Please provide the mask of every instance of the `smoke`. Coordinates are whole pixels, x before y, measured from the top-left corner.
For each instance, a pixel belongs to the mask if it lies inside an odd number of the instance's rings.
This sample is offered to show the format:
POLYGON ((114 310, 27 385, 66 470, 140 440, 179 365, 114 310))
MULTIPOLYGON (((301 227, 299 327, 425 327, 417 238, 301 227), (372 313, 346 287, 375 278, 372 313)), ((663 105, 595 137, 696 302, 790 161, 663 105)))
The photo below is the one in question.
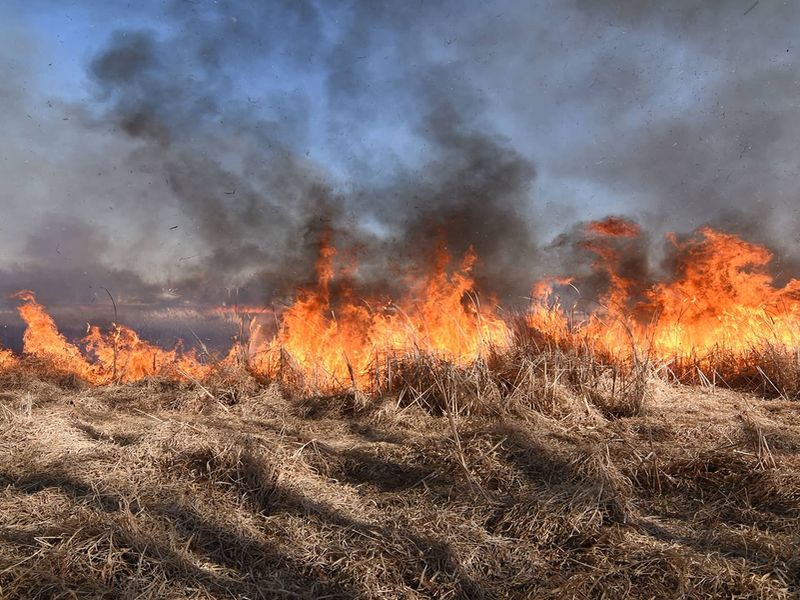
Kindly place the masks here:
MULTIPOLYGON (((533 164, 500 136, 469 122, 480 104, 473 91, 435 64, 421 61, 415 72, 419 82, 393 103, 405 111, 407 124, 431 155, 422 169, 399 168, 351 182, 348 195, 338 191, 332 176, 298 152, 306 124, 299 113, 279 104, 269 120, 226 89, 236 85, 228 76, 231 60, 264 60, 286 51, 287 41, 295 36, 313 40, 292 49, 285 61, 292 69, 319 60, 330 72, 324 83, 324 99, 330 104, 352 98, 352 106, 337 112, 340 125, 358 122, 365 100, 364 77, 356 52, 365 45, 374 47, 381 28, 410 18, 410 11, 356 7, 351 32, 372 32, 345 36, 331 45, 322 44, 321 17, 311 5, 288 3, 246 14, 235 11, 233 5, 222 3, 202 17, 173 8, 180 23, 176 35, 160 36, 148 31, 117 31, 88 67, 102 111, 91 126, 109 128, 142 142, 129 159, 136 168, 165 181, 202 246, 202 255, 171 285, 201 301, 213 301, 220 288, 237 287, 244 301, 259 302, 290 293, 295 286, 309 283, 320 230, 333 230, 336 243, 356 250, 362 286, 387 287, 390 273, 426 264, 438 237, 458 259, 472 246, 480 255, 476 276, 491 290, 506 295, 525 293, 536 256, 535 237, 525 222, 535 171, 533 164)), ((396 41, 395 54, 411 52, 409 40, 396 41)), ((356 160, 349 167, 357 175, 370 167, 356 160)), ((312 100, 301 97, 300 106, 312 100)))
MULTIPOLYGON (((287 292, 287 286, 300 283, 311 271, 315 242, 313 232, 337 213, 342 202, 334 197, 323 175, 289 148, 277 129, 240 106, 224 104, 226 49, 221 40, 230 35, 248 39, 254 31, 236 26, 218 27, 215 20, 214 27, 191 21, 192 35, 157 39, 153 32, 124 31, 113 34, 108 46, 90 62, 90 74, 104 112, 92 124, 95 128, 111 126, 142 143, 128 159, 137 169, 165 182, 169 194, 176 199, 183 223, 190 228, 198 248, 172 285, 196 301, 214 302, 223 288, 242 288, 244 301, 266 301, 265 292, 287 292)), ((293 117, 281 113, 278 118, 284 121, 293 117)))
POLYGON ((457 261, 471 247, 480 256, 474 272, 482 291, 519 303, 539 276, 578 273, 584 297, 599 297, 608 280, 590 268, 596 256, 586 246, 585 222, 612 213, 640 221, 649 233, 617 242, 624 275, 650 282, 663 268, 665 231, 689 232, 705 224, 725 228, 776 250, 785 277, 799 273, 797 192, 800 176, 797 49, 792 45, 800 14, 793 4, 737 2, 568 2, 537 5, 508 1, 493 4, 348 2, 340 4, 286 1, 245 3, 222 0, 214 3, 141 4, 141 10, 86 6, 87 20, 119 26, 97 38, 81 61, 82 93, 69 95, 47 87, 62 63, 36 48, 22 24, 5 26, 17 42, 0 50, 0 97, 5 107, 0 122, 13 144, 0 172, 10 228, 1 230, 5 258, 0 269, 2 289, 33 288, 46 303, 99 303, 108 287, 123 303, 168 308, 236 302, 259 305, 284 298, 312 281, 320 233, 330 230, 342 261, 356 261, 360 288, 396 294, 403 274, 431 263, 430 255, 441 240, 457 261))
POLYGON ((636 196, 630 211, 658 232, 667 228, 685 232, 706 224, 729 230, 775 249, 783 261, 793 260, 800 267, 796 231, 800 221, 798 209, 798 171, 794 166, 800 158, 800 150, 795 142, 800 132, 800 109, 794 99, 800 89, 798 54, 794 32, 800 19, 800 7, 793 3, 763 3, 728 1, 715 3, 587 2, 580 0, 575 3, 585 15, 626 31, 627 35, 679 41, 677 50, 654 71, 651 57, 638 50, 631 55, 642 77, 670 82, 672 93, 656 102, 643 103, 648 109, 645 115, 634 106, 626 117, 635 127, 619 127, 620 118, 612 120, 613 128, 597 131, 600 157, 593 161, 586 152, 567 159, 559 168, 566 171, 580 170, 584 177, 625 195, 636 196))

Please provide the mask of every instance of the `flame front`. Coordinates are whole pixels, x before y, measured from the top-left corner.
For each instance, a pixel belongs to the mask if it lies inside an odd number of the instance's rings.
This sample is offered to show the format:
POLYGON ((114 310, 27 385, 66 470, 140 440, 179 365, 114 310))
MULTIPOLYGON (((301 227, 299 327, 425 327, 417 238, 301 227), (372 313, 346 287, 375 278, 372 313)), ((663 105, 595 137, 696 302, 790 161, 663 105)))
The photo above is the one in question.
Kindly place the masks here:
MULTIPOLYGON (((701 362, 718 351, 741 355, 766 344, 796 350, 800 345, 800 282, 796 278, 779 287, 768 270, 773 257, 768 249, 706 227, 684 241, 671 236, 673 261, 669 274, 654 282, 634 278, 623 267, 624 260, 642 236, 637 224, 621 219, 608 219, 587 225, 580 247, 594 257, 591 270, 607 282, 607 288, 591 307, 564 306, 555 294, 555 289, 578 290, 572 277, 557 277, 534 284, 531 304, 524 316, 525 328, 539 339, 558 344, 578 344, 623 360, 641 351, 662 362, 688 359, 701 362)), ((514 345, 518 327, 504 319, 495 301, 480 300, 471 271, 479 258, 471 249, 456 265, 444 246, 440 244, 428 271, 407 279, 407 292, 399 298, 364 297, 349 283, 351 271, 336 268, 337 253, 326 234, 320 242, 316 286, 298 291, 297 300, 279 316, 265 311, 276 319, 275 333, 267 336, 253 319, 246 359, 251 371, 274 377, 284 361, 291 363, 313 389, 370 388, 374 367, 383 357, 430 353, 462 366, 494 351, 502 352, 514 345)), ((212 372, 214 364, 179 346, 167 351, 141 339, 133 330, 115 323, 106 333, 94 325, 78 343, 67 341, 31 291, 20 291, 18 312, 26 324, 22 352, 93 383, 129 382, 156 375, 180 379, 202 380, 212 372)), ((19 360, 9 351, 0 349, 0 369, 15 368, 19 360)), ((230 364, 237 356, 236 346, 220 364, 230 364)))
POLYGON ((450 256, 442 245, 438 248, 434 267, 428 276, 412 282, 409 297, 397 303, 385 300, 359 298, 351 287, 343 286, 338 292, 335 304, 331 299, 330 284, 335 274, 333 263, 336 252, 324 238, 317 264, 318 283, 315 289, 301 290, 298 300, 284 313, 277 336, 254 350, 257 368, 268 373, 276 363, 262 358, 285 352, 298 364, 305 375, 316 387, 346 383, 362 386, 368 385, 371 371, 370 366, 379 356, 388 353, 420 352, 439 355, 460 364, 475 360, 488 348, 507 345, 509 339, 509 329, 493 310, 482 308, 478 302, 470 272, 477 257, 472 251, 468 252, 457 270, 449 274, 450 256))
POLYGON ((701 362, 719 350, 737 356, 766 345, 776 345, 789 350, 800 347, 800 280, 793 279, 780 288, 767 270, 773 256, 766 248, 746 242, 733 235, 704 228, 686 242, 680 242, 670 235, 674 247, 675 263, 670 279, 645 286, 620 274, 619 265, 622 258, 608 240, 620 237, 634 238, 640 234, 636 228, 592 224, 587 230, 596 237, 584 245, 598 257, 593 268, 608 275, 609 289, 599 302, 600 308, 578 323, 569 322, 566 313, 552 299, 552 287, 542 283, 533 291, 536 301, 527 318, 531 327, 564 339, 568 330, 604 352, 619 356, 630 355, 633 347, 648 352, 652 358, 664 361, 690 359, 701 362))
POLYGON ((18 311, 27 326, 23 339, 23 353, 46 360, 58 369, 71 372, 90 381, 96 381, 96 370, 84 357, 76 346, 68 342, 63 335, 59 332, 53 319, 37 301, 33 292, 26 290, 16 292, 15 297, 21 301, 18 311))
MULTIPOLYGON (((24 290, 14 294, 22 302, 17 310, 27 326, 23 338, 23 353, 46 361, 56 369, 74 374, 92 383, 129 382, 155 375, 177 375, 183 378, 202 378, 208 373, 208 367, 199 363, 193 353, 183 353, 178 350, 166 351, 140 339, 136 332, 126 327, 114 324, 109 334, 103 334, 98 327, 92 326, 80 343, 86 350, 85 355, 78 346, 67 341, 57 328, 53 319, 37 301, 32 291, 24 290)), ((4 365, 4 360, 0 354, 0 366, 4 365)))
POLYGON ((681 248, 683 257, 679 278, 669 284, 659 283, 647 294, 659 317, 653 337, 654 350, 661 355, 704 354, 717 347, 739 352, 763 343, 777 343, 791 348, 797 346, 800 321, 800 280, 793 279, 783 288, 776 287, 773 278, 766 270, 772 259, 771 253, 762 247, 747 243, 733 236, 707 229, 701 230, 701 238, 688 242, 681 248))

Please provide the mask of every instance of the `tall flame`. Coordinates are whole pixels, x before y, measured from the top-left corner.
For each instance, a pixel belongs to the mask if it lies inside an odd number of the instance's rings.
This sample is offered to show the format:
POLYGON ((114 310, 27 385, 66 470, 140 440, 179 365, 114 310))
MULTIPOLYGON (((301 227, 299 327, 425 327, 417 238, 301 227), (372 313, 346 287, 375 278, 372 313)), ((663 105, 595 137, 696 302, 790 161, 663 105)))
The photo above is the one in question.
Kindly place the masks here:
POLYGON ((72 372, 85 379, 92 381, 96 379, 96 371, 88 362, 81 353, 78 347, 68 342, 64 336, 59 332, 53 319, 37 301, 33 292, 26 290, 21 290, 14 295, 22 302, 18 308, 18 312, 27 325, 23 338, 23 353, 47 360, 58 369, 72 372))
POLYGON ((474 283, 470 271, 477 257, 473 251, 468 252, 457 271, 449 275, 450 257, 445 248, 440 245, 432 272, 415 287, 420 287, 420 301, 408 297, 398 304, 358 298, 352 288, 345 285, 338 291, 335 306, 331 298, 330 283, 335 274, 333 262, 336 253, 325 238, 321 247, 316 269, 318 280, 316 288, 301 290, 298 300, 285 312, 277 335, 256 353, 263 356, 280 351, 286 351, 316 384, 326 382, 364 384, 369 378, 369 366, 380 353, 415 351, 439 354, 457 362, 474 361, 487 347, 507 343, 509 330, 505 323, 491 311, 481 307, 474 295, 474 283))
POLYGON ((655 350, 661 355, 696 353, 703 354, 718 346, 734 351, 741 351, 764 342, 772 342, 795 348, 800 344, 800 280, 793 279, 785 287, 776 287, 774 278, 766 271, 773 255, 763 247, 745 242, 734 236, 705 228, 700 231, 701 237, 679 245, 681 256, 678 278, 673 282, 658 284, 648 292, 648 297, 658 316, 658 323, 653 336, 655 350))
MULTIPOLYGON (((737 237, 708 228, 700 229, 696 236, 682 242, 671 236, 677 260, 672 279, 646 287, 619 274, 620 255, 610 246, 604 243, 602 237, 636 237, 639 229, 605 224, 590 226, 589 232, 602 236, 589 242, 585 246, 597 256, 594 268, 608 276, 609 289, 600 302, 601 308, 579 323, 572 323, 570 328, 600 349, 615 354, 630 354, 632 345, 647 350, 656 358, 665 360, 690 357, 700 359, 718 349, 735 354, 766 344, 776 344, 789 348, 800 347, 800 281, 795 278, 780 288, 767 270, 773 256, 767 249, 744 241, 737 237), (633 300, 637 292, 643 300, 633 300)), ((534 291, 537 301, 529 314, 530 327, 560 335, 569 328, 566 315, 558 306, 552 311, 552 287, 543 281, 534 291)))

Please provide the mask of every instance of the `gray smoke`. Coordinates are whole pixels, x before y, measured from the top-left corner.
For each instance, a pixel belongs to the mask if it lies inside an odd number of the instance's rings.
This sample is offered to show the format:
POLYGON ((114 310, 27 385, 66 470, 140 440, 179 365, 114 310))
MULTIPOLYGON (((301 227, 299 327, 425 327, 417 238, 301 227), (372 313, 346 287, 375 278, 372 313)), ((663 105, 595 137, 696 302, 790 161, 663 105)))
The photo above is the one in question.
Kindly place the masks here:
MULTIPOLYGON (((605 278, 591 272, 592 253, 586 250, 584 222, 613 212, 640 221, 648 233, 622 247, 624 273, 646 282, 664 275, 664 232, 687 233, 704 224, 725 228, 776 250, 783 279, 800 273, 799 229, 800 128, 798 48, 793 47, 800 11, 793 3, 603 2, 525 3, 507 0, 496 3, 290 2, 143 3, 139 10, 161 21, 160 26, 142 24, 134 9, 93 7, 94 19, 118 24, 84 63, 91 99, 79 102, 37 92, 31 77, 47 64, 32 50, 0 49, 1 125, 17 145, 0 169, 12 230, 2 229, 7 253, 0 275, 2 289, 33 288, 47 303, 102 303, 106 287, 124 304, 172 308, 233 302, 264 304, 285 298, 312 281, 320 233, 330 230, 343 262, 357 261, 356 279, 364 293, 401 293, 402 275, 430 260, 440 238, 457 261, 472 246, 481 258, 474 271, 481 289, 511 303, 520 301, 541 275, 579 274, 587 297, 601 295, 605 278)), ((9 26, 5 36, 25 48, 26 32, 9 26)))
POLYGON ((800 195, 798 185, 800 149, 795 142, 800 134, 800 107, 795 100, 800 92, 800 69, 795 31, 800 20, 800 5, 790 2, 727 1, 711 3, 685 2, 593 2, 581 0, 575 3, 587 16, 636 36, 644 34, 663 41, 664 52, 668 52, 670 41, 678 39, 680 51, 661 63, 661 70, 647 68, 652 59, 641 49, 634 49, 630 59, 639 78, 646 82, 636 87, 643 89, 655 79, 674 80, 673 94, 652 103, 624 90, 616 95, 620 100, 619 109, 632 111, 626 117, 636 119, 637 103, 651 106, 638 127, 615 127, 625 114, 611 121, 613 129, 597 131, 599 149, 566 159, 559 168, 582 175, 622 194, 634 197, 630 211, 659 232, 666 228, 686 232, 706 224, 733 231, 775 249, 783 261, 799 259, 797 230, 800 223, 800 195))
MULTIPOLYGON (((421 170, 390 172, 352 182, 349 196, 334 192, 330 178, 298 154, 297 137, 307 125, 300 114, 279 104, 273 120, 265 121, 258 112, 226 94, 228 64, 250 50, 260 58, 286 50, 287 39, 300 38, 311 40, 291 50, 289 63, 298 69, 308 61, 323 61, 330 73, 324 85, 328 102, 354 101, 337 114, 343 125, 357 120, 365 102, 364 82, 357 52, 375 45, 380 28, 412 20, 413 11, 359 6, 354 15, 352 37, 346 36, 330 49, 319 46, 321 17, 313 6, 293 3, 230 18, 235 6, 221 2, 210 17, 174 10, 182 24, 178 36, 163 39, 144 31, 115 32, 106 48, 90 62, 90 70, 98 98, 107 109, 93 126, 113 128, 144 143, 131 157, 139 170, 163 177, 205 250, 201 260, 193 262, 175 286, 196 298, 233 285, 246 290, 246 301, 260 302, 289 293, 295 286, 309 283, 320 230, 333 230, 335 244, 356 249, 363 287, 391 288, 392 273, 428 264, 437 238, 442 238, 457 261, 471 246, 480 254, 477 276, 492 291, 508 295, 526 292, 536 256, 535 238, 525 219, 535 172, 533 165, 500 136, 468 122, 477 114, 480 102, 473 91, 435 64, 422 63, 415 71, 418 81, 394 103, 406 111, 406 122, 428 147, 430 158, 421 170)), ((401 40, 393 50, 411 52, 410 40, 401 40)), ((369 167, 355 162, 356 174, 369 167)))

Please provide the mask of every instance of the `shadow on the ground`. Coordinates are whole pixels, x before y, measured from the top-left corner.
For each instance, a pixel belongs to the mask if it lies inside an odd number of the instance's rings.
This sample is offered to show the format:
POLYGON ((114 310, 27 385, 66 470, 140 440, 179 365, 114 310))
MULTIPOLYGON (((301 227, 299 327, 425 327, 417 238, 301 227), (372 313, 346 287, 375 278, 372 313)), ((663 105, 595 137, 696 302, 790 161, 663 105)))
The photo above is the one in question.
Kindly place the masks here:
MULTIPOLYGON (((56 464, 27 473, 0 470, 0 486, 28 496, 54 489, 89 510, 74 522, 22 525, 0 530, 0 591, 48 588, 44 597, 136 597, 157 584, 204 590, 216 597, 358 598, 374 592, 348 562, 381 566, 381 574, 427 598, 451 590, 453 598, 495 598, 494 583, 519 575, 505 556, 491 568, 474 567, 477 560, 493 561, 486 548, 472 547, 475 554, 467 556, 447 524, 423 528, 389 510, 380 519, 283 482, 279 468, 259 446, 267 443, 225 429, 225 442, 190 448, 171 448, 172 458, 160 466, 164 476, 131 505, 121 491, 111 492, 103 479, 90 484, 75 465, 56 464), (3 545, 28 558, 21 566, 3 558, 3 545), (243 521, 224 512, 234 506, 246 516, 243 521), (295 542, 305 536, 312 540, 305 549, 295 542)), ((782 522, 789 537, 800 537, 789 523, 797 511, 798 489, 776 480, 770 471, 753 471, 751 460, 732 453, 701 454, 689 461, 662 464, 666 482, 657 491, 638 481, 619 481, 624 474, 592 440, 544 435, 524 424, 492 423, 464 435, 464 445, 483 438, 495 454, 485 471, 477 472, 484 454, 468 457, 485 496, 471 489, 473 482, 441 448, 417 446, 402 436, 353 419, 346 422, 350 433, 376 446, 342 448, 321 443, 307 445, 302 456, 308 467, 323 477, 349 486, 349 493, 359 497, 367 485, 369 501, 406 503, 410 511, 428 509, 460 488, 463 511, 474 511, 489 538, 527 544, 551 561, 549 569, 528 575, 542 585, 567 586, 571 577, 626 577, 624 542, 631 533, 642 537, 639 561, 667 561, 663 550, 729 558, 762 575, 780 567, 796 582, 800 560, 789 551, 750 544, 746 538, 722 533, 712 535, 693 519, 700 509, 710 524, 740 525, 766 531, 782 522), (685 523, 683 528, 663 526, 662 521, 685 523), (638 509, 647 501, 647 517, 638 509)), ((113 440, 93 425, 75 425, 92 440, 106 444, 113 440)), ((665 562, 662 586, 681 579, 665 562)), ((694 578, 703 579, 706 566, 686 560, 694 578)), ((654 585, 655 575, 640 575, 642 585, 654 585)), ((282 436, 288 431, 270 424, 266 429, 282 436)), ((531 591, 520 586, 520 597, 531 591)))
MULTIPOLYGON (((268 543, 227 522, 223 515, 204 516, 197 510, 196 499, 170 501, 154 487, 134 515, 120 498, 99 492, 83 480, 63 474, 55 466, 53 472, 39 471, 20 477, 1 472, 0 482, 25 495, 56 489, 78 503, 97 509, 89 522, 67 525, 55 523, 30 529, 6 529, 0 533, 0 541, 26 551, 38 547, 37 539, 60 540, 44 551, 36 552, 15 577, 13 568, 0 579, 0 586, 29 591, 46 583, 53 596, 75 594, 88 597, 120 594, 125 581, 162 579, 191 588, 201 587, 220 597, 356 598, 365 594, 354 575, 343 576, 340 570, 302 557, 302 552, 287 552, 278 542, 268 543), (109 561, 100 574, 88 565, 65 570, 58 565, 65 552, 89 563, 109 561), (153 534, 152 519, 161 525, 153 534), (111 547, 126 549, 114 555, 111 547)), ((327 503, 277 483, 272 470, 245 450, 234 464, 220 462, 214 454, 196 453, 183 458, 183 468, 212 485, 225 485, 250 507, 252 518, 266 528, 265 519, 287 515, 302 517, 303 526, 342 543, 330 550, 344 555, 353 554, 393 563, 407 586, 422 589, 426 584, 426 575, 439 574, 437 584, 446 579, 459 598, 486 598, 485 589, 466 575, 449 543, 432 535, 383 523, 376 524, 344 514, 327 503)), ((391 489, 399 489, 427 473, 365 456, 368 473, 377 473, 381 480, 395 480, 391 489)), ((352 454, 344 462, 358 460, 359 454, 352 454)))

